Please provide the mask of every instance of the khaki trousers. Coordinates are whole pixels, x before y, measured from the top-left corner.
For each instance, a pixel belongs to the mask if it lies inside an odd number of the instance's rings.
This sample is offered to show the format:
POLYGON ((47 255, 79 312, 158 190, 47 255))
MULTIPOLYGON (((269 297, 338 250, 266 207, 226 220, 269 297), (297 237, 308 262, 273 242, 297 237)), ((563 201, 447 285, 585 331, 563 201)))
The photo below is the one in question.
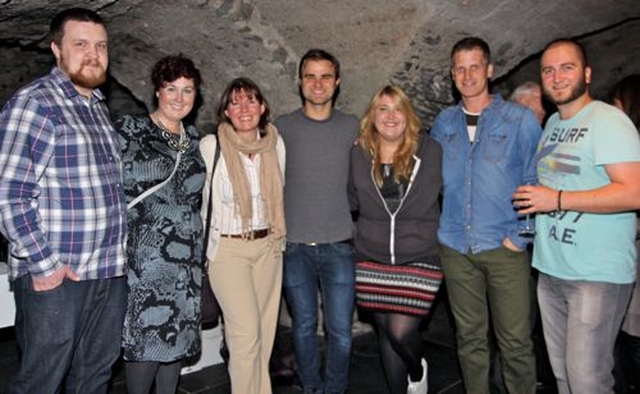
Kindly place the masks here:
POLYGON ((269 237, 261 239, 251 240, 221 238, 215 259, 209 265, 209 274, 212 287, 221 307, 223 315, 225 337, 230 355, 228 370, 233 394, 272 394, 269 372, 269 361, 275 337, 281 295, 282 275, 282 255, 280 243, 269 237))

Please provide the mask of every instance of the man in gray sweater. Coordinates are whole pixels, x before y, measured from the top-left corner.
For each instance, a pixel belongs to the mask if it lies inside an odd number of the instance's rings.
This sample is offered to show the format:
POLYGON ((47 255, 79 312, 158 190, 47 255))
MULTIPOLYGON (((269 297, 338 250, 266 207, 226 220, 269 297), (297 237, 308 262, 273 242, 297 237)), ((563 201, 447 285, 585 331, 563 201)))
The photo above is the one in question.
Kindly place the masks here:
POLYGON ((287 229, 287 243, 284 258, 284 287, 293 322, 293 341, 299 376, 305 393, 345 393, 348 385, 348 371, 351 347, 351 328, 354 303, 354 253, 351 240, 353 229, 347 195, 347 184, 350 149, 357 137, 358 121, 356 117, 345 114, 333 107, 339 91, 340 65, 334 56, 321 49, 311 49, 302 58, 299 65, 299 86, 303 107, 277 119, 275 123, 284 140, 287 151, 285 195, 285 209, 287 229), (317 339, 318 311, 318 286, 321 294, 327 346, 324 374, 320 370, 321 363, 317 339))

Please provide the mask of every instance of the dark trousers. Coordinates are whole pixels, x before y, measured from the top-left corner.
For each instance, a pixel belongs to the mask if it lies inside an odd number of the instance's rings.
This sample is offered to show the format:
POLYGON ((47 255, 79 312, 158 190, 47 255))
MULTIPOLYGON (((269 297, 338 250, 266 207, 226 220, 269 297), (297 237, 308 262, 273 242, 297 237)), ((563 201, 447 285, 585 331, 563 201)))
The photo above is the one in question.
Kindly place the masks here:
POLYGON ((614 391, 618 394, 625 394, 640 393, 640 337, 631 335, 621 330, 616 341, 614 370, 615 384, 614 391))
POLYGON ((21 363, 19 371, 9 385, 8 394, 36 393, 43 394, 57 393, 64 387, 66 393, 90 394, 97 393, 106 393, 112 366, 120 354, 122 328, 126 303, 126 277, 76 282, 66 280, 56 289, 36 293, 32 288, 30 275, 26 275, 13 281, 16 305, 16 317, 15 326, 17 342, 21 351, 21 363))
POLYGON ((457 346, 458 356, 467 393, 474 394, 485 394, 490 392, 489 376, 490 372, 490 352, 488 330, 491 321, 502 357, 502 367, 505 385, 511 393, 532 394, 536 392, 536 368, 531 337, 530 309, 531 305, 530 286, 530 266, 525 252, 512 252, 504 247, 475 254, 462 254, 444 245, 441 249, 442 263, 449 299, 456 326, 457 346))

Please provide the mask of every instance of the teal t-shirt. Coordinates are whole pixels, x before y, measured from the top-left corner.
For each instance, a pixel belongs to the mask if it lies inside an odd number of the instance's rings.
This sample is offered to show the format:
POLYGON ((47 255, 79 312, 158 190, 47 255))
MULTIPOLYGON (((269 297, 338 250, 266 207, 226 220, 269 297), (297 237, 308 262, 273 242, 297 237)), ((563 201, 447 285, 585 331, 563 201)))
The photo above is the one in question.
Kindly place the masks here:
MULTIPOLYGON (((563 279, 606 282, 623 284, 635 282, 636 251, 634 243, 636 212, 599 214, 570 211, 562 211, 536 215, 536 235, 534 243, 533 266, 543 273, 563 279)), ((569 120, 561 120, 557 113, 550 118, 540 140, 538 154, 538 174, 539 182, 554 189, 570 191, 589 190, 603 187, 611 182, 605 171, 605 164, 640 161, 640 139, 634 126, 624 113, 614 107, 599 101, 592 101, 569 120)))

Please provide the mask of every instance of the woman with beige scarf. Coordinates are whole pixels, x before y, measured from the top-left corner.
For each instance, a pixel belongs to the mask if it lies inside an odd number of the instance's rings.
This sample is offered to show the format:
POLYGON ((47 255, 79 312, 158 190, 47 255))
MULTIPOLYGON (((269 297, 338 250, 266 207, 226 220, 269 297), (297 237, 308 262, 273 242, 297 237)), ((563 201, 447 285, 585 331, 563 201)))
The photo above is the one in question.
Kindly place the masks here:
POLYGON ((204 137, 199 146, 207 167, 207 180, 204 187, 202 213, 206 214, 208 206, 212 204, 210 235, 206 241, 210 280, 224 316, 225 337, 230 355, 228 366, 233 394, 271 394, 271 387, 268 366, 275 336, 280 299, 282 275, 282 245, 286 233, 283 206, 283 188, 285 151, 283 142, 274 126, 268 120, 270 111, 267 103, 257 85, 248 78, 237 78, 230 82, 222 95, 218 112, 219 125, 217 134, 204 137), (221 154, 212 177, 216 147, 219 142, 221 154))

